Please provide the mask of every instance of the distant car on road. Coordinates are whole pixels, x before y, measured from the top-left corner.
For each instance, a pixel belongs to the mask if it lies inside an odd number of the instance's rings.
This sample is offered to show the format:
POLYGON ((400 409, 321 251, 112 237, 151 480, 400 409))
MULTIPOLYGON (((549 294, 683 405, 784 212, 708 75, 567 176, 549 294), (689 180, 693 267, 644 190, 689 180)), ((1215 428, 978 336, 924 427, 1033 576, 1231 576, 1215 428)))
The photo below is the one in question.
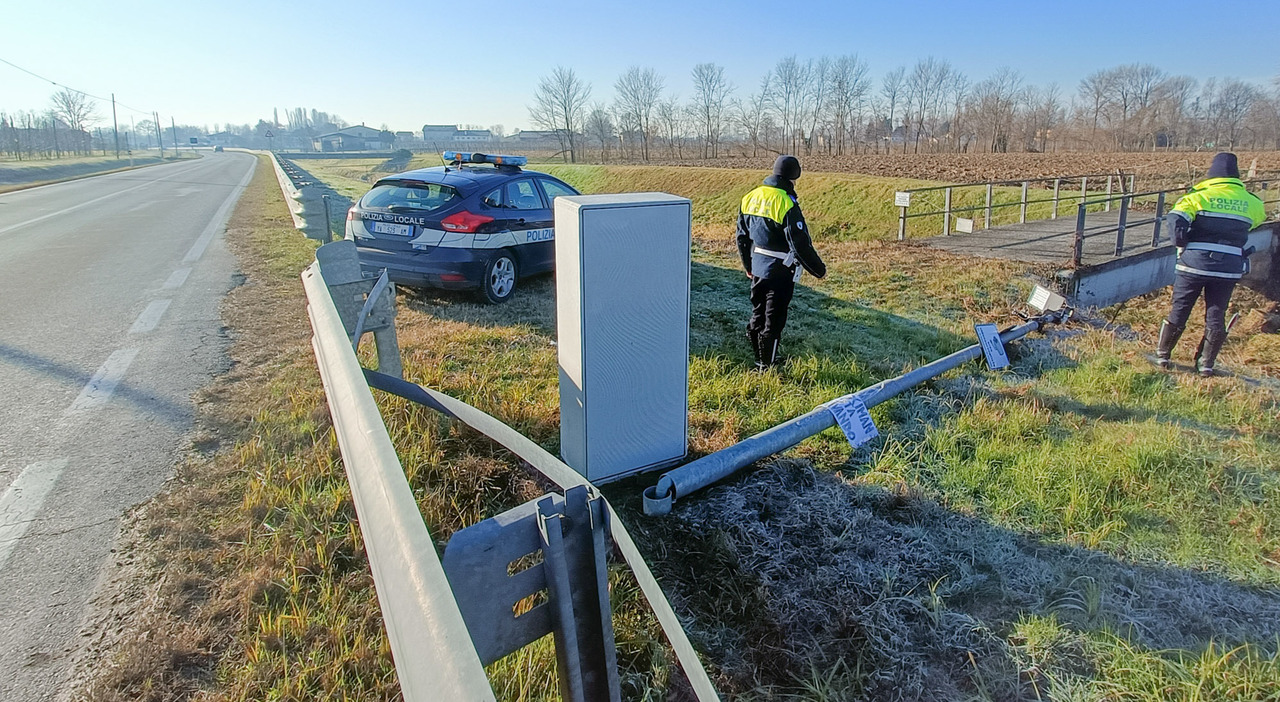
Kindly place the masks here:
POLYGON ((451 165, 409 171, 382 178, 348 210, 345 238, 356 243, 361 265, 367 275, 378 275, 384 268, 392 281, 405 286, 450 289, 478 289, 490 304, 509 301, 522 277, 551 271, 554 266, 554 234, 552 204, 555 197, 580 194, 574 188, 547 174, 522 169, 527 159, 517 156, 445 152, 444 157, 451 165))
POLYGON ((219 145, 218 145, 214 147, 213 151, 216 152, 223 152, 224 150, 223 146, 219 145))

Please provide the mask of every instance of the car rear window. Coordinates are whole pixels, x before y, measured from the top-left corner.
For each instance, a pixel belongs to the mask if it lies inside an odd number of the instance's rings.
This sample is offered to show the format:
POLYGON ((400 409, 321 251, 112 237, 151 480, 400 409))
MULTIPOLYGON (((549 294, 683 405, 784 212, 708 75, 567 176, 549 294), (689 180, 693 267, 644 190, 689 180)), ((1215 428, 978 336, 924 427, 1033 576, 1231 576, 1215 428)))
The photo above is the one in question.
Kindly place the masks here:
POLYGON ((380 184, 376 186, 361 199, 361 206, 367 208, 408 210, 425 212, 439 209, 459 197, 457 191, 450 186, 437 184, 393 182, 380 184))

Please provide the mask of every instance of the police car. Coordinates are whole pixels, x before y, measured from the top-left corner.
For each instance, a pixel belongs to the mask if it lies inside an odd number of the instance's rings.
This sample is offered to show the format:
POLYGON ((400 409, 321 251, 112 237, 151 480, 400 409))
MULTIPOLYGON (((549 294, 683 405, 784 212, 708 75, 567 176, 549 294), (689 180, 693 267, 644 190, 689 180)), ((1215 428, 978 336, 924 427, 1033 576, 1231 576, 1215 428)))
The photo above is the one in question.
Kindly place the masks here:
POLYGON ((447 166, 414 170, 382 178, 347 213, 346 238, 355 242, 365 275, 378 275, 384 268, 392 281, 405 286, 451 289, 479 289, 486 301, 499 304, 511 298, 521 278, 553 270, 554 262, 553 200, 559 196, 579 194, 574 188, 547 174, 522 169, 528 160, 519 156, 443 152, 447 166))

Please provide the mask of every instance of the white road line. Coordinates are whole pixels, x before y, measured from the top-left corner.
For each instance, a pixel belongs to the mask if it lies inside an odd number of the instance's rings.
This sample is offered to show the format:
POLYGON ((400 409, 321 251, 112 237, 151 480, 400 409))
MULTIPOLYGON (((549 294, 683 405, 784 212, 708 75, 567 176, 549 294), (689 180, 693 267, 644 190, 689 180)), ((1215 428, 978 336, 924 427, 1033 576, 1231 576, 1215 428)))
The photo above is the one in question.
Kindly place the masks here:
POLYGON ((0 499, 0 570, 4 566, 16 546, 35 519, 45 499, 51 492, 57 480, 68 464, 67 458, 38 462, 27 466, 8 488, 0 499))
POLYGON ((145 333, 154 329, 171 303, 170 299, 152 301, 137 318, 128 333, 133 334, 145 333))
POLYGON ((120 349, 112 353, 95 374, 66 412, 70 414, 95 409, 106 403, 125 374, 129 366, 139 352, 137 348, 120 349))
POLYGON ((12 230, 89 206, 101 201, 112 198, 161 182, 157 181, 149 181, 133 187, 96 198, 50 213, 28 220, 0 228, 0 235, 12 230))
POLYGON ((188 267, 176 269, 163 284, 162 289, 175 289, 181 286, 190 274, 192 269, 188 267))
POLYGON ((212 240, 224 226, 230 210, 237 200, 240 194, 250 181, 255 171, 256 161, 255 166, 250 168, 246 174, 215 213, 208 225, 187 253, 182 262, 187 263, 193 263, 201 257, 212 240))

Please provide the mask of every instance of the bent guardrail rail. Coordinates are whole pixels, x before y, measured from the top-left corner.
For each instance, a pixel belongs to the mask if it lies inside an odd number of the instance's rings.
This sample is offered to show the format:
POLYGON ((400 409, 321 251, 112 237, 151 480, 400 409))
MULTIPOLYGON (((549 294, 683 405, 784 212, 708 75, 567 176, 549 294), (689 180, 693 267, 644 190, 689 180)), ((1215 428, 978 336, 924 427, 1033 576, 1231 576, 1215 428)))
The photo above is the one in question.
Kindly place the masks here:
MULTIPOLYGON (((583 486, 598 496, 594 485, 542 447, 495 418, 455 398, 387 374, 361 368, 318 263, 314 263, 302 274, 314 334, 313 345, 352 493, 396 667, 405 700, 494 700, 479 656, 428 533, 370 390, 376 388, 431 408, 465 424, 501 444, 566 492, 583 486)), ((719 701, 718 695, 671 606, 620 518, 606 500, 599 498, 608 519, 610 536, 645 596, 699 702, 719 701)))
POLYGON ((433 700, 496 700, 494 696, 417 505, 360 366, 316 263, 302 274, 314 336, 312 341, 354 502, 404 699, 413 702, 433 700))

